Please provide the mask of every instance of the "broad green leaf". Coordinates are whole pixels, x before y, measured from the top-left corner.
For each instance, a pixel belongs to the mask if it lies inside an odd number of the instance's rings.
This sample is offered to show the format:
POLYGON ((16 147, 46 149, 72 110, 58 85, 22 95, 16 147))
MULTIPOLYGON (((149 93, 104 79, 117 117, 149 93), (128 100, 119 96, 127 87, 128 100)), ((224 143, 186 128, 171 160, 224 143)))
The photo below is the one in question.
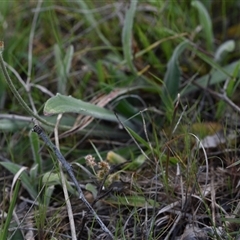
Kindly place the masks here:
POLYGON ((223 115, 226 110, 226 105, 227 105, 225 101, 221 100, 220 99, 217 103, 217 108, 216 112, 215 116, 216 114, 216 119, 221 119, 223 115))
POLYGON ((229 217, 223 218, 225 217, 221 217, 221 220, 224 221, 232 223, 240 224, 240 219, 238 216, 237 218, 233 217, 229 217))
POLYGON ((40 172, 39 171, 39 165, 38 164, 34 164, 30 169, 29 171, 29 175, 32 183, 33 182, 37 179, 37 175, 38 176, 40 172))
POLYGON ((63 94, 65 93, 66 81, 66 77, 64 73, 64 68, 63 63, 61 50, 59 46, 60 45, 55 44, 54 47, 54 54, 56 67, 56 71, 58 79, 57 83, 58 88, 58 92, 63 94))
MULTIPOLYGON (((43 175, 42 180, 43 184, 47 184, 45 185, 47 186, 62 185, 62 182, 60 178, 60 174, 59 173, 47 172, 43 175)), ((76 194, 76 192, 73 188, 69 183, 70 182, 66 181, 66 185, 69 192, 73 194, 76 194)))
POLYGON ((32 151, 33 157, 35 164, 36 166, 37 164, 37 168, 36 171, 33 171, 37 174, 38 173, 42 173, 42 163, 41 154, 39 154, 40 150, 40 143, 38 135, 34 132, 30 132, 29 135, 30 142, 32 151))
POLYGON ((199 18, 200 23, 205 34, 205 36, 207 43, 207 49, 210 51, 214 50, 213 49, 214 38, 213 35, 212 24, 211 19, 208 13, 206 8, 205 7, 202 3, 203 2, 197 1, 199 0, 195 0, 191 2, 191 5, 195 8, 196 8, 198 12, 199 18))
POLYGON ((47 172, 42 176, 42 183, 48 185, 46 186, 55 185, 61 185, 61 180, 59 176, 59 173, 47 172))
POLYGON ((50 205, 51 199, 52 196, 55 189, 55 186, 53 185, 49 185, 51 186, 47 186, 45 187, 44 198, 44 205, 48 207, 50 205))
MULTIPOLYGON (((32 183, 30 178, 26 172, 25 171, 21 174, 20 178, 22 183, 24 187, 28 192, 34 200, 36 199, 38 194, 35 188, 34 189, 34 184, 32 183)), ((1 165, 13 174, 15 174, 19 171, 22 166, 20 166, 14 163, 10 162, 0 162, 1 165)))
POLYGON ((165 154, 162 154, 159 160, 159 161, 164 162, 166 162, 168 160, 170 163, 175 164, 179 162, 180 161, 176 158, 178 157, 171 157, 170 155, 170 157, 165 154))
POLYGON ((17 120, 19 121, 12 119, 0 119, 0 127, 1 131, 8 132, 15 132, 19 130, 20 129, 22 129, 28 125, 29 125, 29 123, 25 121, 23 121, 17 120))
POLYGON ((128 100, 124 99, 123 99, 121 100, 120 100, 116 106, 116 108, 115 108, 119 113, 123 115, 123 113, 125 117, 129 117, 130 118, 134 116, 133 120, 135 120, 139 123, 141 121, 142 121, 141 115, 139 113, 139 108, 134 107, 132 104, 130 104, 128 100))
MULTIPOLYGON (((229 98, 231 98, 238 87, 240 82, 239 75, 240 65, 240 61, 236 66, 233 72, 232 76, 229 80, 226 89, 226 93, 229 98)), ((225 111, 227 104, 225 101, 221 100, 219 100, 217 104, 216 118, 219 119, 222 117, 225 112, 225 111)))
MULTIPOLYGON (((118 121, 114 113, 106 109, 90 103, 82 101, 82 100, 74 98, 70 96, 66 96, 59 94, 57 94, 57 95, 49 99, 46 103, 44 107, 44 114, 47 115, 63 113, 78 113, 84 115, 91 116, 98 119, 102 119, 110 121, 118 122, 118 121)), ((122 118, 123 121, 126 120, 122 118)))
POLYGON ((225 56, 229 53, 233 51, 235 48, 235 41, 233 40, 229 40, 220 45, 216 51, 214 58, 215 61, 217 62, 221 62, 223 61, 225 56))
MULTIPOLYGON (((93 136, 97 137, 105 135, 104 136, 112 138, 125 138, 127 134, 124 132, 119 130, 118 132, 116 129, 117 133, 113 131, 111 126, 107 126, 106 124, 99 123, 97 129, 96 127, 94 131, 90 131, 94 126, 95 123, 90 123, 87 127, 78 131, 79 132, 83 134, 89 134, 89 136, 93 136)), ((0 130, 6 132, 15 132, 20 131, 24 128, 26 128, 30 130, 33 126, 29 122, 25 121, 10 119, 0 119, 0 130)), ((72 116, 67 115, 62 117, 61 122, 62 126, 67 126, 69 130, 73 125, 75 120, 76 119, 72 116)), ((56 116, 44 116, 43 118, 47 119, 50 122, 56 123, 56 116)), ((46 131, 50 131, 53 129, 46 126, 43 127, 46 131)), ((130 122, 127 122, 127 126, 128 124, 130 122)), ((65 127, 64 130, 66 129, 65 127)))
POLYGON ((240 63, 239 61, 235 68, 232 74, 232 78, 230 80, 226 89, 226 92, 228 97, 232 97, 233 94, 237 89, 239 85, 240 81, 239 77, 240 67, 240 63))
POLYGON ((74 50, 73 45, 70 45, 67 49, 66 54, 63 61, 66 73, 68 75, 70 71, 72 59, 73 58, 74 50))
MULTIPOLYGON (((205 87, 219 83, 220 83, 226 80, 227 78, 232 77, 232 75, 237 67, 239 63, 239 61, 236 61, 224 67, 221 67, 217 65, 218 67, 211 71, 211 73, 203 76, 195 80, 196 83, 203 87, 205 87), (210 82, 209 80, 210 78, 210 82)), ((199 89, 198 87, 191 84, 182 90, 181 95, 183 96, 199 89)), ((235 73, 237 78, 238 77, 240 76, 240 72, 239 69, 237 73, 235 73)), ((212 59, 211 62, 212 63, 213 63, 212 59)))
POLYGON ((162 97, 162 100, 165 106, 165 107, 169 108, 173 106, 173 102, 176 98, 179 90, 180 81, 181 73, 178 64, 178 59, 179 57, 188 45, 188 41, 184 41, 179 44, 175 49, 170 60, 169 61, 167 65, 167 71, 164 77, 164 85, 162 97))
POLYGON ((138 0, 131 0, 130 7, 126 13, 124 24, 122 32, 122 43, 124 55, 125 60, 126 60, 128 65, 133 73, 137 72, 136 71, 132 61, 133 58, 132 53, 132 36, 133 22, 135 14, 137 4, 138 0))
POLYGON ((107 153, 107 157, 106 158, 109 163, 114 164, 120 164, 126 162, 127 160, 120 155, 112 151, 110 151, 107 153))
POLYGON ((194 47, 193 50, 198 57, 202 59, 202 60, 210 65, 213 69, 212 71, 215 71, 213 70, 217 69, 224 73, 229 77, 232 76, 226 71, 225 70, 225 69, 221 66, 213 59, 209 57, 205 54, 199 51, 196 51, 194 47))
POLYGON ((124 170, 135 171, 139 169, 146 160, 146 157, 142 154, 140 155, 125 167, 124 166, 124 170))
POLYGON ((86 189, 87 190, 93 194, 95 200, 97 197, 98 192, 96 186, 90 183, 87 183, 85 187, 86 189))

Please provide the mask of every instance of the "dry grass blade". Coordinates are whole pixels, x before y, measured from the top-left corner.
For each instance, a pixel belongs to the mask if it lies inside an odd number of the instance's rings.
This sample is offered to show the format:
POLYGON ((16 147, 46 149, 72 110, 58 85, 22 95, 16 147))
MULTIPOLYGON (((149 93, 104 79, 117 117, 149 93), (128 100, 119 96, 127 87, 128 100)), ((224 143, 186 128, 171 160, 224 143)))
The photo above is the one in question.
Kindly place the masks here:
MULTIPOLYGON (((76 230, 74 221, 73 217, 73 213, 71 205, 70 199, 67 188, 66 184, 66 180, 63 172, 62 169, 61 164, 59 169, 60 171, 60 172, 63 189, 63 191, 67 208, 68 215, 71 231, 71 236, 73 240, 77 240, 76 230)), ((57 118, 56 126, 54 130, 55 142, 57 148, 59 149, 59 145, 58 130, 58 126, 62 116, 62 114, 59 114, 57 118)))

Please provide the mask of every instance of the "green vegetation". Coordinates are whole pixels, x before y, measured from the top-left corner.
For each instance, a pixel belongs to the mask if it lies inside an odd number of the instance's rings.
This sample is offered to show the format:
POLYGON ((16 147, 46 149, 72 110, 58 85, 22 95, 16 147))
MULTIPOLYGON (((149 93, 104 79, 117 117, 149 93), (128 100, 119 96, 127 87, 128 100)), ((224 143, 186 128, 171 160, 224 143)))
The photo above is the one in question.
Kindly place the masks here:
POLYGON ((239 5, 238 1, 141 1, 133 0, 128 2, 120 1, 40 1, 2 1, 0 11, 0 167, 1 203, 0 239, 22 240, 27 239, 103 239, 109 231, 116 239, 184 239, 190 236, 205 239, 235 239, 240 235, 239 228, 239 141, 238 136, 240 105, 238 94, 240 78, 239 48, 240 44, 239 5), (60 166, 54 154, 32 129, 36 123, 41 126, 71 165, 85 197, 106 227, 107 232, 79 196, 77 190, 66 170, 60 166))

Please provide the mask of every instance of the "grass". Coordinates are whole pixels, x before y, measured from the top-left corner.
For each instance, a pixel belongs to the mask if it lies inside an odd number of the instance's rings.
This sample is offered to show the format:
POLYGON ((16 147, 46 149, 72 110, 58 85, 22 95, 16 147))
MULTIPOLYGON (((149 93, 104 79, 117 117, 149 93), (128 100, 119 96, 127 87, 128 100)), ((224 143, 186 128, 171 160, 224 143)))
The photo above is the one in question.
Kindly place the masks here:
POLYGON ((97 239, 106 237, 106 233, 80 199, 71 180, 65 170, 62 172, 52 152, 31 130, 36 122, 42 126, 73 168, 74 172, 86 199, 92 206, 114 239, 183 239, 191 235, 202 234, 202 239, 235 239, 239 234, 238 146, 239 84, 239 74, 238 7, 236 1, 224 1, 220 4, 215 1, 158 1, 104 2, 79 0, 72 2, 63 0, 58 2, 50 1, 27 2, 5 1, 0 9, 0 41, 0 51, 0 60, 2 72, 0 80, 0 147, 1 189, 0 200, 2 213, 0 239, 97 239))

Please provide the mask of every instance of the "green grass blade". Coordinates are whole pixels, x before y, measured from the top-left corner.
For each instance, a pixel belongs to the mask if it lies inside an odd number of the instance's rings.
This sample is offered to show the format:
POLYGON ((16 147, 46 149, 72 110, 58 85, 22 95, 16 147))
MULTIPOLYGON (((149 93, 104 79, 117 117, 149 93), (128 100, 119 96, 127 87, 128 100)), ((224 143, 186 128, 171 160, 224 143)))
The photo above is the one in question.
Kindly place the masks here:
POLYGON ((0 231, 0 239, 8 239, 8 231, 10 223, 12 219, 13 211, 16 205, 17 197, 18 199, 18 194, 20 186, 20 180, 17 180, 15 188, 13 192, 13 196, 10 202, 10 205, 8 211, 6 220, 4 224, 4 228, 0 231))
POLYGON ((159 203, 157 203, 152 199, 147 199, 144 197, 137 195, 139 196, 127 196, 121 197, 123 196, 119 196, 116 198, 106 199, 106 203, 107 202, 111 204, 121 205, 137 207, 146 207, 146 202, 148 207, 159 207, 159 203))
POLYGON ((83 11, 84 16, 88 22, 89 22, 90 26, 95 26, 96 32, 99 37, 107 46, 112 47, 111 43, 108 40, 103 34, 100 30, 98 26, 98 22, 95 18, 92 12, 89 8, 87 4, 84 2, 86 1, 80 0, 75 1, 78 3, 82 10, 84 10, 84 13, 83 11))
POLYGON ((115 109, 121 114, 123 115, 124 113, 124 116, 129 118, 134 117, 134 120, 138 120, 135 122, 141 122, 141 117, 139 113, 139 109, 135 107, 131 104, 125 99, 122 100, 118 102, 120 103, 117 104, 115 109))
POLYGON ((132 52, 132 36, 133 22, 135 14, 137 3, 139 1, 135 0, 132 0, 130 6, 129 10, 126 13, 126 14, 124 22, 124 26, 122 32, 122 42, 124 57, 129 67, 133 73, 136 73, 136 70, 134 66, 132 61, 133 57, 132 52))
POLYGON ((96 64, 96 69, 99 82, 99 84, 104 84, 105 82, 105 78, 104 67, 103 62, 102 60, 98 60, 96 64))
POLYGON ((149 143, 146 141, 144 139, 131 129, 127 127, 126 128, 134 139, 139 143, 140 143, 146 147, 149 148, 149 143))
MULTIPOLYGON (((150 47, 154 45, 158 42, 151 44, 145 31, 144 33, 142 29, 141 28, 141 27, 137 26, 137 32, 139 41, 141 42, 143 46, 143 50, 140 51, 146 50, 146 55, 148 55, 147 61, 148 59, 148 64, 157 65, 161 65, 160 60, 154 52, 153 50, 152 52, 152 47, 150 47)), ((139 51, 136 55, 136 57, 141 52, 139 51)), ((161 40, 163 40, 162 38, 161 40)))

